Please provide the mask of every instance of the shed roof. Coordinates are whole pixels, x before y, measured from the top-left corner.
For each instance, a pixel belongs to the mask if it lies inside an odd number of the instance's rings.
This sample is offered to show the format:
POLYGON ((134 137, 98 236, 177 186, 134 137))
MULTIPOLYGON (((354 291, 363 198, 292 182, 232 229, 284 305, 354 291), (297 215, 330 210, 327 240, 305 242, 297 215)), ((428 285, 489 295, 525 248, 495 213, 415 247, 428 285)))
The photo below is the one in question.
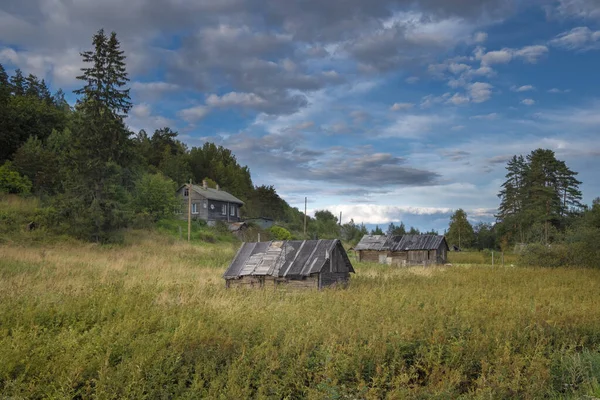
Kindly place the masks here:
POLYGON ((339 240, 305 240, 303 241, 279 241, 248 243, 243 243, 231 264, 223 275, 225 279, 236 278, 249 275, 258 276, 268 275, 278 277, 294 278, 307 276, 320 272, 325 263, 333 257, 341 257, 350 272, 355 272, 339 240))
MULTIPOLYGON (((210 200, 214 200, 239 204, 243 205, 245 203, 231 194, 225 191, 220 189, 206 188, 202 186, 193 184, 192 189, 197 193, 210 200)), ((180 189, 186 186, 188 185, 181 185, 180 189)))
POLYGON ((391 251, 429 250, 439 249, 437 248, 443 243, 447 250, 448 248, 444 235, 398 235, 394 236, 376 235, 365 235, 354 249, 357 250, 391 251))

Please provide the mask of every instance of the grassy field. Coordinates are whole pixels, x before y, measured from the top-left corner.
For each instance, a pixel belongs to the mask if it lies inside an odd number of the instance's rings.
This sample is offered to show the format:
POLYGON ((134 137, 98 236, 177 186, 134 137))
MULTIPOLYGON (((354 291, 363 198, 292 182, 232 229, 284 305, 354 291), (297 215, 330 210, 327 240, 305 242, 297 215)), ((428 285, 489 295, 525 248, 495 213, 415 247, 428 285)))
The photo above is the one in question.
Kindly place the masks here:
POLYGON ((404 269, 358 263, 349 288, 314 291, 225 290, 221 275, 237 248, 237 243, 190 245, 168 236, 139 231, 130 233, 124 246, 102 247, 77 242, 21 245, 8 242, 0 245, 0 398, 217 398, 228 399, 261 398, 367 399, 440 398, 600 398, 600 270, 460 266, 404 269))

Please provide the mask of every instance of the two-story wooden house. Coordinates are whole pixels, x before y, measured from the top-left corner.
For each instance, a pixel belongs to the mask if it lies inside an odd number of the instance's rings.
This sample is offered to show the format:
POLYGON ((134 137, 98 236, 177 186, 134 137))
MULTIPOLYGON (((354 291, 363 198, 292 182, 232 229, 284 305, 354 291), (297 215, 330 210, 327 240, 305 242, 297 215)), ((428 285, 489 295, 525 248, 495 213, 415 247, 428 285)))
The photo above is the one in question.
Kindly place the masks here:
POLYGON ((188 219, 188 203, 191 195, 191 215, 192 219, 201 219, 207 221, 209 225, 213 225, 216 221, 231 222, 236 222, 241 221, 240 214, 240 209, 245 203, 227 192, 220 189, 218 185, 215 189, 209 188, 204 181, 202 186, 198 185, 182 185, 177 191, 177 196, 181 201, 180 217, 188 219))

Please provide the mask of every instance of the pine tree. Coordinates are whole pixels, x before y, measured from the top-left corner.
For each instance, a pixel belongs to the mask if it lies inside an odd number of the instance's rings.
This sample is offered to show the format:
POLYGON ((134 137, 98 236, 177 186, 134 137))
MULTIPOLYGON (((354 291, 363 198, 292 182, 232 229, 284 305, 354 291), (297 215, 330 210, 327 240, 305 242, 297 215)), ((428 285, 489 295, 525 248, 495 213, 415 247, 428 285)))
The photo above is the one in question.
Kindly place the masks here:
POLYGON ((41 86, 41 84, 39 80, 35 75, 31 74, 29 74, 25 80, 26 84, 25 95, 30 96, 41 98, 40 92, 41 86))
POLYGON ((25 78, 24 78, 21 70, 16 68, 14 76, 11 77, 10 81, 14 95, 19 96, 23 96, 25 93, 27 88, 26 85, 25 78))

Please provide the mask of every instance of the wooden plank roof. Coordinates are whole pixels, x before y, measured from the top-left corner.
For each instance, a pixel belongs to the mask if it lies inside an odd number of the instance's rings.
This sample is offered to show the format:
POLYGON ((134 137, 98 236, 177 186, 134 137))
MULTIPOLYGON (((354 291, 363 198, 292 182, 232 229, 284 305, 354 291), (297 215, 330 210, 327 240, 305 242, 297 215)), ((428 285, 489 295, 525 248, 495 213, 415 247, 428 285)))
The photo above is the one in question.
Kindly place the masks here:
POLYGON ((376 235, 365 235, 354 249, 358 251, 361 250, 384 251, 399 251, 422 250, 431 250, 438 249, 440 245, 444 244, 447 250, 448 248, 444 235, 398 235, 394 236, 376 235))
POLYGON ((340 255, 350 272, 355 272, 339 240, 306 240, 304 241, 278 241, 251 243, 243 243, 238 252, 223 276, 226 279, 236 278, 249 275, 256 276, 263 276, 268 275, 276 277, 298 278, 320 272, 326 262, 331 259, 334 252, 340 255))

